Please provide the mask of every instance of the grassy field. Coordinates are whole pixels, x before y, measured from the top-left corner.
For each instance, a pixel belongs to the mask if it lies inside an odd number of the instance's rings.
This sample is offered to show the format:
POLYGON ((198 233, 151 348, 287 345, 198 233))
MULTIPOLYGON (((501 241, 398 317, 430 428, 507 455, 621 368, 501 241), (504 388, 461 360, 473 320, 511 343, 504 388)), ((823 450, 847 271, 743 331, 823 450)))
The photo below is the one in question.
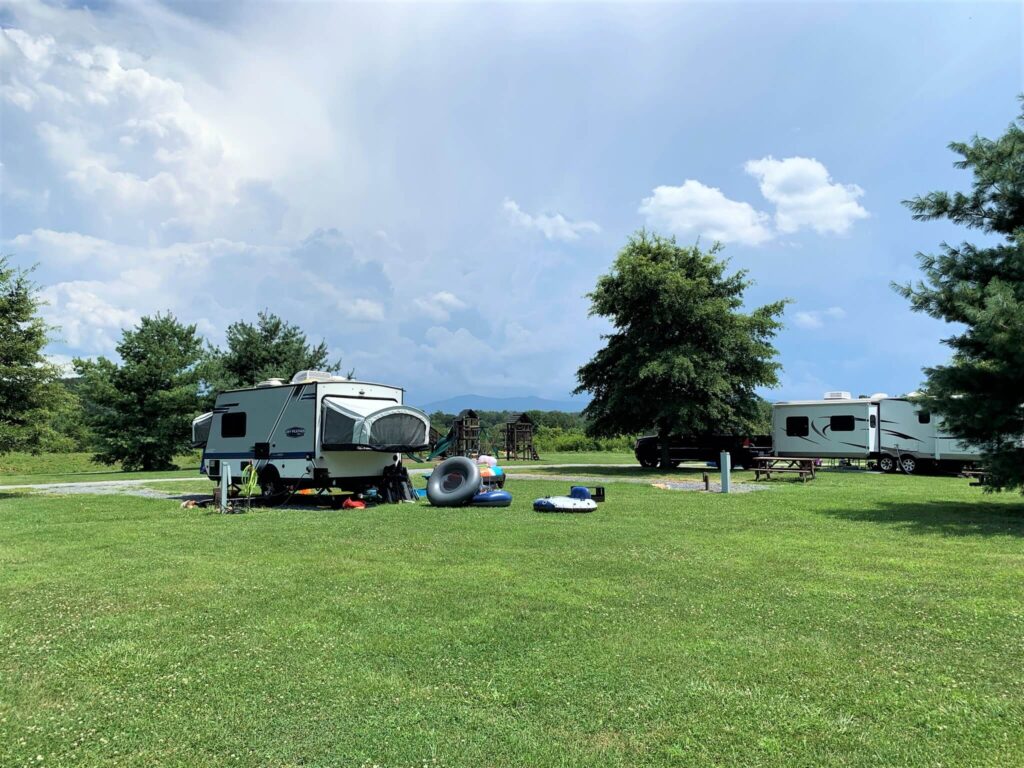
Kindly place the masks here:
POLYGON ((531 499, 567 489, 562 481, 509 481, 516 503, 509 509, 444 509, 407 505, 346 512, 262 510, 230 517, 180 509, 176 502, 124 497, 5 494, 0 508, 0 765, 450 766, 821 765, 1024 765, 1024 505, 1019 496, 987 497, 961 479, 830 473, 807 485, 776 480, 768 491, 730 496, 665 491, 609 480, 609 500, 592 515, 556 516, 530 512, 531 499))
MULTIPOLYGON (((163 472, 124 472, 119 467, 100 464, 93 462, 89 453, 47 454, 36 455, 17 453, 0 456, 0 485, 23 485, 72 482, 92 482, 112 480, 194 477, 198 475, 200 456, 199 452, 178 457, 175 462, 180 469, 163 472)), ((588 464, 636 464, 635 457, 630 453, 581 452, 577 453, 552 453, 544 455, 538 462, 502 462, 510 466, 529 464, 581 463, 588 464)), ((409 468, 425 468, 437 462, 430 463, 407 461, 409 468)))
POLYGON ((198 452, 177 457, 175 463, 180 469, 168 472, 124 472, 119 465, 107 465, 94 462, 90 453, 47 453, 35 455, 27 453, 12 453, 0 455, 0 485, 34 484, 60 482, 74 482, 183 476, 193 476, 198 473, 200 456, 198 452))

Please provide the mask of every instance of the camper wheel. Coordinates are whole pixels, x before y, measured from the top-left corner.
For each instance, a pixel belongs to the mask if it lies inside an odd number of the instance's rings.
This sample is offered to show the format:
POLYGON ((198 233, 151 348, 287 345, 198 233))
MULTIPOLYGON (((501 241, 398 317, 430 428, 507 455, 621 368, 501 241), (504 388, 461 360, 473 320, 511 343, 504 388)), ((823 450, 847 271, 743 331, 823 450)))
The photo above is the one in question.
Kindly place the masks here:
POLYGON ((271 465, 260 470, 258 474, 261 493, 261 497, 264 503, 269 504, 279 503, 283 502, 286 491, 276 468, 271 465))
POLYGON ((890 473, 895 471, 896 465, 894 458, 888 455, 881 455, 878 461, 878 467, 880 471, 890 473))
POLYGON ((909 474, 913 474, 918 468, 918 463, 915 457, 911 455, 903 455, 901 458, 901 466, 904 473, 909 474))

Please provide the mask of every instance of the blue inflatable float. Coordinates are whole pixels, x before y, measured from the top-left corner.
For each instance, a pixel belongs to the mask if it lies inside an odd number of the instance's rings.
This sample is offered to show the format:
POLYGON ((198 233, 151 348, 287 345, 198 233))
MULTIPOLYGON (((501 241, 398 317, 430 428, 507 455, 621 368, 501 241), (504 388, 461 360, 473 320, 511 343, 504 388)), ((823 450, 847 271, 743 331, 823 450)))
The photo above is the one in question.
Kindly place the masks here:
POLYGON ((506 507, 511 505, 512 501, 512 496, 510 492, 503 490, 492 490, 482 492, 475 495, 470 502, 470 506, 491 507, 506 507))

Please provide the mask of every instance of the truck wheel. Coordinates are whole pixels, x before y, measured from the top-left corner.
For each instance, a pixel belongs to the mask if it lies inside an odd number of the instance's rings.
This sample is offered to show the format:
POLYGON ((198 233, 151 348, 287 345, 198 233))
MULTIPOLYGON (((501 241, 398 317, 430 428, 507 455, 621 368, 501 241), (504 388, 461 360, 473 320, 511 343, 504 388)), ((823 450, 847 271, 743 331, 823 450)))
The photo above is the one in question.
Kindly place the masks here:
POLYGON ((647 455, 642 455, 637 457, 641 466, 647 468, 656 468, 659 463, 659 459, 657 456, 647 455))
POLYGON ((909 475, 914 473, 918 468, 918 463, 915 457, 908 455, 903 455, 901 458, 901 467, 903 472, 909 475))
POLYGON ((888 473, 895 471, 896 465, 894 458, 888 455, 882 455, 878 461, 878 467, 880 471, 888 473))
POLYGON ((432 505, 444 507, 459 506, 469 503, 476 494, 480 492, 481 484, 480 472, 476 463, 466 457, 456 456, 441 462, 431 474, 427 484, 427 498, 432 505))

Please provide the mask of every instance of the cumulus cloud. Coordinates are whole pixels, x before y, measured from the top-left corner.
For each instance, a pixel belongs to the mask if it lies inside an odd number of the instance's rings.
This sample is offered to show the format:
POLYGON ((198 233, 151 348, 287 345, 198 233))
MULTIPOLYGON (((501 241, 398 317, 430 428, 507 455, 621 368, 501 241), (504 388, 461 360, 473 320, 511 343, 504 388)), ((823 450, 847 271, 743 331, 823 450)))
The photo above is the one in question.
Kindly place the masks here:
POLYGON ((748 161, 744 166, 747 173, 758 179, 762 195, 775 206, 775 224, 779 232, 792 233, 805 228, 810 228, 821 234, 831 233, 840 234, 847 232, 853 223, 868 216, 868 212, 856 201, 864 195, 864 190, 855 184, 842 184, 833 182, 827 168, 814 158, 793 157, 777 160, 768 156, 757 160, 748 161))
POLYGON ((760 245, 781 234, 791 234, 803 229, 812 229, 821 234, 843 234, 858 220, 870 215, 857 201, 865 193, 858 185, 833 182, 826 167, 816 159, 793 157, 778 160, 768 157, 749 161, 743 166, 746 172, 758 179, 761 195, 776 208, 774 216, 759 210, 749 203, 728 198, 717 188, 689 179, 679 186, 657 186, 650 197, 644 199, 639 210, 650 226, 664 228, 675 234, 700 236, 725 243, 734 242, 747 245, 760 245))
POLYGON ((771 239, 770 220, 767 214, 760 212, 747 203, 729 199, 717 188, 707 186, 696 180, 688 179, 680 186, 657 186, 652 195, 642 201, 639 212, 646 217, 648 224, 654 227, 662 227, 676 234, 687 235, 697 235, 725 243, 734 242, 750 245, 758 245, 771 239))
POLYGON ((798 327, 811 330, 820 329, 829 321, 837 321, 846 318, 846 312, 842 307, 834 306, 823 310, 808 310, 795 312, 793 318, 793 323, 798 327))
POLYGON ((541 232, 549 240, 557 240, 569 242, 578 240, 585 233, 597 233, 601 231, 597 223, 590 221, 569 221, 561 213, 532 215, 522 210, 520 206, 513 200, 506 198, 502 205, 502 209, 510 222, 522 228, 541 232))
POLYGON ((438 291, 429 296, 416 298, 414 304, 420 312, 436 322, 444 322, 448 320, 452 311, 461 310, 467 307, 466 303, 449 291, 438 291))
MULTIPOLYGON (((182 237, 223 235, 232 229, 236 207, 255 209, 255 216, 245 216, 245 232, 252 232, 253 224, 272 231, 281 223, 281 200, 266 184, 247 178, 228 138, 193 104, 183 83, 151 71, 132 53, 107 44, 74 44, 9 26, 0 31, 3 78, 0 96, 11 108, 5 109, 5 133, 16 137, 22 146, 35 142, 57 176, 83 207, 101 207, 104 216, 92 218, 95 235, 101 230, 114 234, 132 233, 137 241, 171 242, 182 237)), ((38 166, 25 170, 28 179, 40 176, 38 166)))

